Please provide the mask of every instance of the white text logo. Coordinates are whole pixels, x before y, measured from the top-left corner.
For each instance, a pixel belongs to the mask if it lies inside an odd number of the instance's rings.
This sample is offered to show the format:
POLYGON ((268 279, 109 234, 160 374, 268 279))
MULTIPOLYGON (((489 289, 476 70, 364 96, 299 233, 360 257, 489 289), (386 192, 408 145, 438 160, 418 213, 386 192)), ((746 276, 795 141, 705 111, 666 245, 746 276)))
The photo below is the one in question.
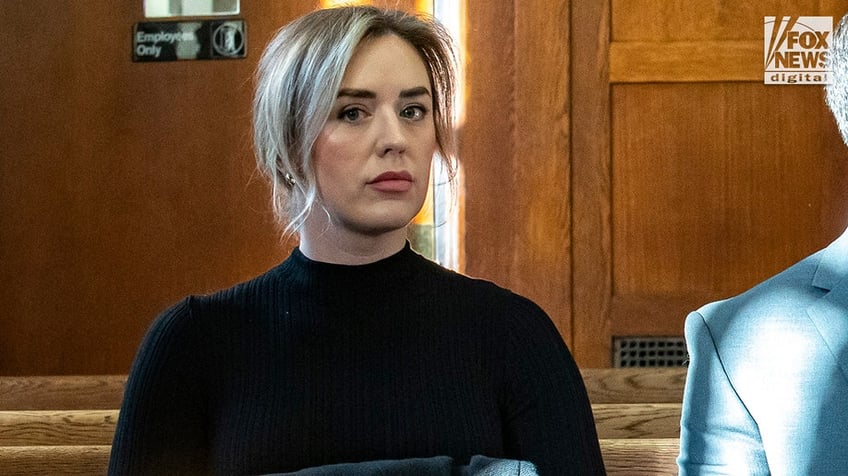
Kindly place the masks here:
POLYGON ((777 17, 768 15, 764 19, 764 84, 827 84, 829 80, 829 73, 826 68, 827 49, 833 27, 832 17, 821 16, 777 17))

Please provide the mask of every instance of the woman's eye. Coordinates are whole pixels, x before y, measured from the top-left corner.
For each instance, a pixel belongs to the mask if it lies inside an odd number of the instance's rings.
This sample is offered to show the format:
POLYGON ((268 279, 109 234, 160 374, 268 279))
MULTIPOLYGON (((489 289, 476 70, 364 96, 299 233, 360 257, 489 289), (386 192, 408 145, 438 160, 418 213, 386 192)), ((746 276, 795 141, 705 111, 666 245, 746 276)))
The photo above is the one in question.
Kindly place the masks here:
POLYGON ((340 114, 340 118, 349 122, 354 122, 360 119, 362 115, 362 110, 355 108, 344 109, 340 114))
POLYGON ((426 115, 426 111, 423 107, 419 106, 411 106, 404 108, 401 112, 401 117, 408 119, 415 120, 420 120, 426 115))

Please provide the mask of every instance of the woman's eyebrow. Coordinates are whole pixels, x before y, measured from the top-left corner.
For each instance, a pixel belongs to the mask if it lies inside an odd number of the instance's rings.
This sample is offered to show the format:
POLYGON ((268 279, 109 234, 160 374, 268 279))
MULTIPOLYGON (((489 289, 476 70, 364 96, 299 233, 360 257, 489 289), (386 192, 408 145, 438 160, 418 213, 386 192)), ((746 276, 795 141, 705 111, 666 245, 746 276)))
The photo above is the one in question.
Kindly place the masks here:
POLYGON ((409 89, 402 90, 399 97, 404 98, 415 97, 424 95, 429 96, 430 94, 428 88, 421 86, 409 89))
MULTIPOLYGON (((346 97, 371 99, 376 98, 376 93, 368 90, 349 88, 344 88, 339 90, 337 97, 346 97)), ((403 90, 399 93, 399 97, 404 98, 423 96, 429 96, 430 94, 429 89, 422 86, 412 88, 403 90)))
POLYGON ((366 90, 357 89, 349 88, 345 88, 339 90, 337 97, 342 97, 365 98, 376 98, 376 93, 366 90))

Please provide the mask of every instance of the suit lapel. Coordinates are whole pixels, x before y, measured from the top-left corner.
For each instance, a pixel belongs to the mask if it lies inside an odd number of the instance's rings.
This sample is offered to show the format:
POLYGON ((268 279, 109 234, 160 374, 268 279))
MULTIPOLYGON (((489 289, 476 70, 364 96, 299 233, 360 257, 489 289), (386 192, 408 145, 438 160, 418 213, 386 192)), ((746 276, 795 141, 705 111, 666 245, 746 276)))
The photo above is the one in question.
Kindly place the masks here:
POLYGON ((848 381, 848 230, 822 252, 822 257, 813 279, 812 285, 822 289, 830 291, 808 309, 808 315, 835 358, 844 378, 848 381))
POLYGON ((812 285, 827 290, 834 289, 838 283, 848 276, 848 229, 842 235, 821 252, 822 258, 819 264, 813 279, 812 285))

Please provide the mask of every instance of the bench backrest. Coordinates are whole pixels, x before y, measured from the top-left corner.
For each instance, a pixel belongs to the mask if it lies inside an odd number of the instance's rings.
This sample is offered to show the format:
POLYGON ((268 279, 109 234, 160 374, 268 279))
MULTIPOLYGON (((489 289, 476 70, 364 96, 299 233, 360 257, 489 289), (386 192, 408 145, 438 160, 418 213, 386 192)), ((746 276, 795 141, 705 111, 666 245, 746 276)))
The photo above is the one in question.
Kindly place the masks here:
MULTIPOLYGON (((4 475, 84 474, 105 474, 108 463, 110 447, 103 445, 79 445, 75 446, 34 446, 0 447, 0 464, 4 475)), ((677 474, 676 458, 678 451, 678 441, 675 437, 666 439, 601 439, 600 443, 608 476, 671 475, 677 474)))
POLYGON ((118 417, 118 410, 26 410, 22 411, 0 411, 0 446, 89 445, 111 445, 118 417))
POLYGON ((127 375, 86 375, 83 376, 0 376, 0 410, 73 410, 116 409, 120 407, 127 375))
MULTIPOLYGON (((104 474, 126 381, 126 375, 95 375, 91 376, 48 376, 0 377, 0 464, 3 474, 104 474)), ((676 458, 679 450, 679 427, 682 397, 686 368, 590 369, 581 369, 593 409, 605 464, 609 475, 677 474, 676 458)))
MULTIPOLYGON (((21 411, 0 411, 0 446, 67 445, 106 445, 111 444, 118 417, 118 410, 25 410, 21 411)), ((594 404, 593 409, 599 438, 604 439, 675 438, 679 436, 681 404, 594 404)))
MULTIPOLYGON (((0 410, 40 410, 115 409, 120 407, 127 375, 88 375, 84 376, 0 376, 0 410)), ((586 368, 581 371, 591 403, 681 403, 682 399, 686 368, 620 368, 612 369, 586 368)))
POLYGON ((591 403, 681 403, 686 375, 686 367, 676 367, 674 368, 616 368, 612 369, 590 368, 580 369, 591 403))
POLYGON ((110 446, 102 445, 77 445, 73 446, 0 446, 0 467, 5 476, 52 475, 102 475, 106 474, 110 452, 110 446))
POLYGON ((592 407, 599 439, 678 438, 680 434, 680 426, 682 405, 678 403, 637 403, 631 404, 620 403, 616 404, 593 404, 592 407))
POLYGON ((605 466, 608 476, 619 475, 623 476, 660 475, 678 475, 678 469, 676 461, 679 450, 679 438, 648 439, 642 438, 635 439, 601 439, 600 444, 605 466))

